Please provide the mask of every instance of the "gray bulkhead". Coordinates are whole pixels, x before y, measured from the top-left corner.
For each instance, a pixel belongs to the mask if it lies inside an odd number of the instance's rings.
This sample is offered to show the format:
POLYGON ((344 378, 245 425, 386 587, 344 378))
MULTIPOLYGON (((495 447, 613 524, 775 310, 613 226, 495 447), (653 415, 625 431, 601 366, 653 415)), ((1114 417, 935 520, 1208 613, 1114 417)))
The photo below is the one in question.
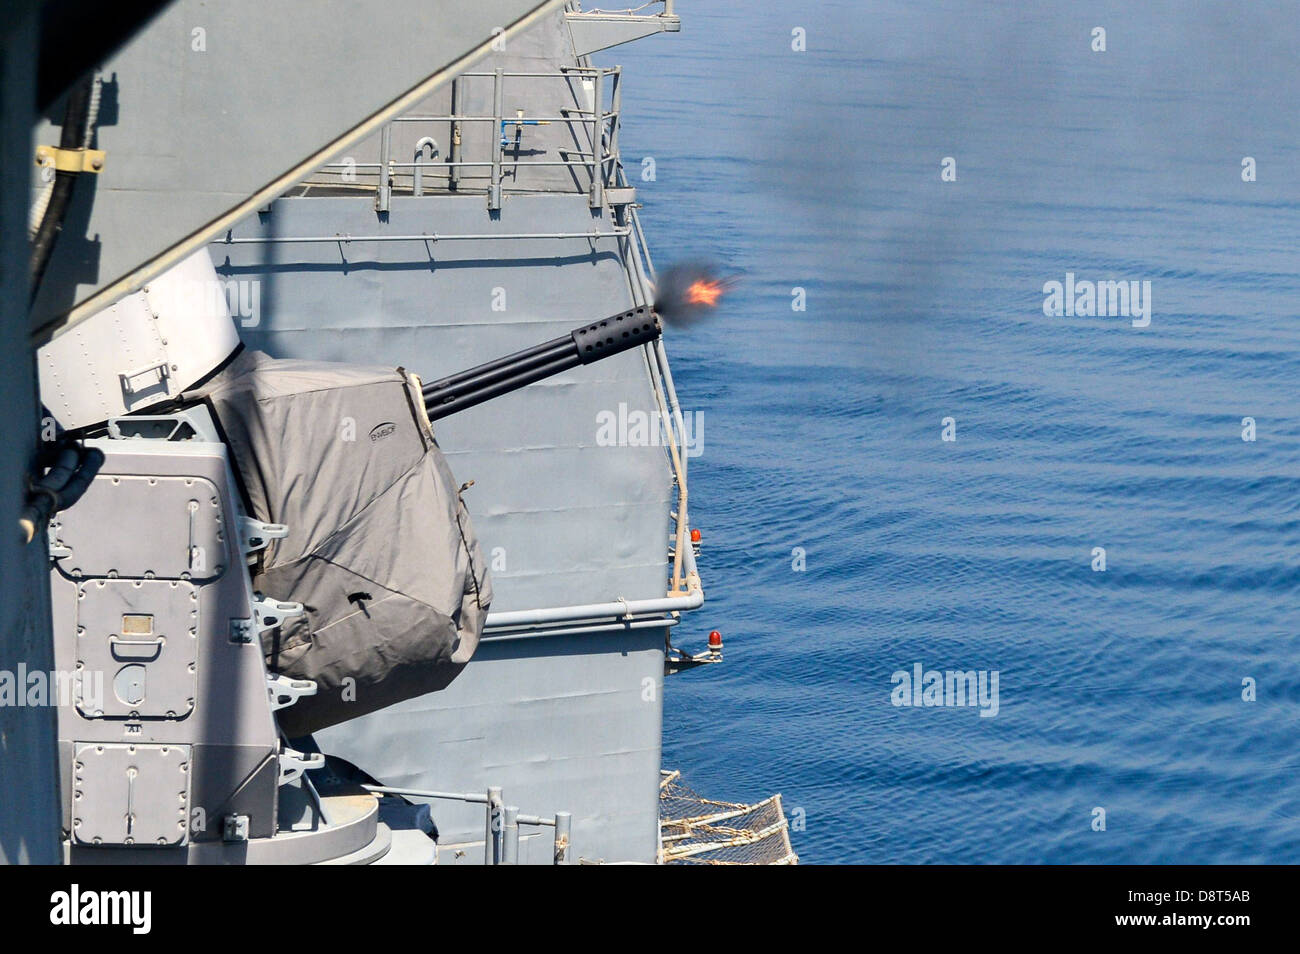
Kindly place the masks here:
MULTIPOLYGON (((489 210, 492 169, 463 167, 454 193, 447 168, 421 170, 423 196, 411 195, 416 140, 430 134, 444 159, 454 140, 450 122, 396 123, 388 139, 391 181, 373 166, 385 145, 378 135, 313 178, 315 185, 276 202, 210 247, 218 271, 242 297, 241 335, 246 344, 278 356, 404 366, 427 381, 565 333, 573 327, 633 306, 645 292, 624 216, 605 196, 593 209, 591 174, 585 166, 502 167, 500 209, 489 210), (447 239, 380 241, 372 237, 435 235, 447 239), (284 241, 312 237, 351 236, 351 241, 284 241), (535 233, 579 234, 583 237, 523 238, 535 233), (517 236, 488 239, 450 238, 468 235, 517 236)), ((468 668, 446 689, 320 732, 318 744, 390 786, 481 793, 489 785, 503 786, 505 801, 532 815, 572 812, 575 858, 652 862, 657 844, 665 618, 624 628, 608 619, 560 623, 526 636, 488 634, 468 668)), ((576 369, 437 423, 436 436, 459 482, 475 481, 464 495, 495 580, 494 613, 665 596, 675 488, 663 446, 602 446, 599 416, 657 409, 645 358, 640 348, 597 365, 576 369)), ((504 115, 558 116, 591 106, 589 74, 564 77, 559 67, 579 65, 561 12, 476 66, 474 72, 547 73, 549 77, 506 76, 501 82, 504 115)), ((591 147, 589 125, 558 122, 518 127, 506 126, 507 154, 538 161, 570 160, 591 147)), ((432 811, 442 834, 440 862, 482 862, 483 806, 437 800, 432 811)), ((496 78, 478 75, 457 81, 458 115, 492 115, 496 78)), ((471 160, 490 155, 495 124, 463 124, 459 155, 471 160)), ((525 829, 519 860, 550 863, 549 829, 525 829)), ((450 115, 449 88, 412 115, 450 115)))

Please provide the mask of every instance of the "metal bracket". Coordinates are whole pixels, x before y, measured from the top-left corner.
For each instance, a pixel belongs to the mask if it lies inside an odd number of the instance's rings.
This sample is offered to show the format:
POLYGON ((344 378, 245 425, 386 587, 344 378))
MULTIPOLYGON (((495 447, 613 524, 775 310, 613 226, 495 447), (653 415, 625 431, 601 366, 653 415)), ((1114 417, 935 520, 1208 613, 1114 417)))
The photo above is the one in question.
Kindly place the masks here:
POLYGON ((287 618, 303 615, 304 609, 301 603, 275 600, 265 597, 259 593, 254 595, 252 606, 254 617, 259 634, 279 626, 287 618))
POLYGON ((283 524, 266 523, 244 516, 239 516, 239 526, 242 546, 245 554, 256 552, 265 548, 272 539, 284 539, 289 534, 289 528, 283 524))
POLYGON ((704 665, 719 663, 723 662, 723 655, 720 649, 709 649, 703 652, 693 654, 673 646, 669 642, 664 659, 664 672, 665 676, 674 674, 704 665))
POLYGON ((611 206, 623 206, 636 204, 636 187, 624 186, 622 187, 607 187, 605 193, 608 201, 611 206))
POLYGON ((52 562, 73 555, 70 547, 66 546, 60 538, 62 526, 56 519, 50 519, 47 532, 49 556, 52 562))
POLYGON ((142 414, 108 418, 107 423, 107 436, 112 440, 141 439, 168 441, 186 441, 193 440, 210 443, 220 443, 220 438, 204 409, 194 407, 179 410, 172 414, 158 415, 146 415, 142 414))
POLYGON ((36 152, 35 162, 39 166, 53 166, 57 171, 98 174, 103 168, 106 156, 104 150, 86 149, 66 149, 49 146, 38 146, 36 152))
POLYGON ((151 366, 128 372, 119 372, 119 377, 123 394, 129 397, 164 383, 170 376, 170 365, 164 361, 151 366), (143 387, 135 387, 135 380, 149 375, 156 376, 143 387))
POLYGON ((279 756, 279 778, 278 785, 282 786, 295 781, 302 776, 304 772, 319 769, 325 767, 325 756, 321 753, 304 753, 285 748, 279 756))
POLYGON ((316 694, 318 687, 316 681, 304 679, 296 679, 280 674, 274 675, 267 673, 267 685, 271 708, 273 712, 293 705, 305 696, 311 696, 316 694))

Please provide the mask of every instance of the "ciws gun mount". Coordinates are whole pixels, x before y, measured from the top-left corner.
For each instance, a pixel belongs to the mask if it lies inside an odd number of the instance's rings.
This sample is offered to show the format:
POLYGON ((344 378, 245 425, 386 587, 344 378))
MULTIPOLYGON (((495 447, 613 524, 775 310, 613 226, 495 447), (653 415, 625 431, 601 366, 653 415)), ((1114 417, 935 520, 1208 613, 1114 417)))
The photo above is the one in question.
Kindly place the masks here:
MULTIPOLYGON (((236 863, 378 859, 391 847, 376 800, 308 774, 326 766, 320 752, 292 750, 284 742, 446 687, 475 654, 491 607, 491 584, 466 507, 440 449, 427 439, 409 374, 390 368, 279 359, 242 349, 227 310, 191 292, 217 279, 206 251, 54 340, 41 350, 42 400, 73 440, 32 498, 24 537, 50 525, 50 593, 58 659, 106 676, 107 687, 90 679, 57 707, 60 751, 75 785, 61 804, 71 861, 135 861, 141 846, 169 861, 236 863), (333 426, 348 414, 385 441, 340 441, 333 426), (221 806, 211 825, 193 827, 194 806, 221 806), (299 493, 308 480, 324 492, 299 493)), ((420 387, 429 419, 439 419, 557 374, 659 340, 663 325, 654 307, 642 306, 586 325, 555 339, 420 387)))
POLYGON ((433 382, 423 387, 422 394, 429 420, 437 420, 516 390, 571 368, 592 363, 658 339, 663 334, 660 319, 648 305, 635 308, 576 329, 568 334, 433 382))

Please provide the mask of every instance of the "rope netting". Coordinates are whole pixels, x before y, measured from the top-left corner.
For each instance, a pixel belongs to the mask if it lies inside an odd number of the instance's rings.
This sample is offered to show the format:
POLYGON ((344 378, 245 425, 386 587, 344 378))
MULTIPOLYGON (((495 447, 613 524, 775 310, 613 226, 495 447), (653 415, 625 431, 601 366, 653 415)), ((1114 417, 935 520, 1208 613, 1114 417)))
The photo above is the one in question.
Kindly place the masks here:
POLYGON ((660 797, 661 843, 660 861, 667 864, 749 864, 764 865, 797 864, 798 858, 789 839, 789 829, 779 793, 755 804, 733 803, 704 798, 682 782, 680 772, 663 772, 660 797))

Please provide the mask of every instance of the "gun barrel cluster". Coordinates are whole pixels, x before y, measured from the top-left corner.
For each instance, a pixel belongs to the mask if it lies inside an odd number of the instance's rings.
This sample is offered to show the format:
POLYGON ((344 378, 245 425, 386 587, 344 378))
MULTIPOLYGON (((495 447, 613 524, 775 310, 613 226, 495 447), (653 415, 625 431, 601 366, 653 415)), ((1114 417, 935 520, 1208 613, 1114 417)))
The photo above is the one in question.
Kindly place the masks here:
POLYGON ((649 306, 642 306, 598 321, 551 340, 446 377, 423 386, 422 393, 429 419, 437 420, 516 390, 571 368, 595 362, 657 339, 662 333, 661 321, 649 306))

